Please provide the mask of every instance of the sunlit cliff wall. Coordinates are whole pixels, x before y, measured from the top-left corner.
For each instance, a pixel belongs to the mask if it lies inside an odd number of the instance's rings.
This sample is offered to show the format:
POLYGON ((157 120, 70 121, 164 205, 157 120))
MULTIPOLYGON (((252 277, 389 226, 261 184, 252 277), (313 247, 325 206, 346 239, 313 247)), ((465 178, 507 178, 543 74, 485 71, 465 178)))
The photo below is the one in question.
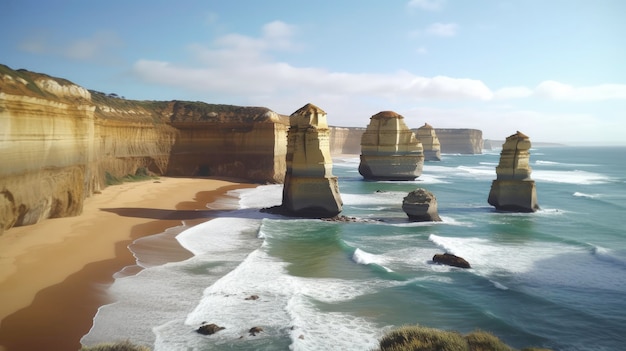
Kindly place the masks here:
POLYGON ((481 154, 482 152, 483 144, 482 131, 475 129, 449 129, 435 128, 435 132, 439 140, 441 147, 441 153, 456 154, 481 154))
POLYGON ((0 64, 0 232, 13 226, 32 224, 42 219, 77 215, 81 213, 84 199, 107 185, 108 181, 147 170, 158 175, 196 176, 201 175, 233 177, 255 182, 282 182, 285 172, 286 136, 287 127, 281 117, 266 108, 176 102, 134 101, 87 90, 68 81, 22 70, 15 71, 0 64))

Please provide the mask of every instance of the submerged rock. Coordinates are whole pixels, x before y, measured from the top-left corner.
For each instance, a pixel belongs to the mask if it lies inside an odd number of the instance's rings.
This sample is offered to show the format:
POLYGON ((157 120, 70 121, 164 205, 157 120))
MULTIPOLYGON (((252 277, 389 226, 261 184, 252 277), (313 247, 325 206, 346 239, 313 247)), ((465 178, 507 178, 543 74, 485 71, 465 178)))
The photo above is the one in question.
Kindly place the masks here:
POLYGON ((403 199, 402 208, 409 218, 410 221, 418 222, 427 221, 442 221, 438 214, 436 197, 430 192, 422 188, 418 188, 412 191, 403 199))
POLYGON ((502 147, 499 164, 496 168, 497 179, 493 181, 491 187, 488 199, 488 203, 500 211, 523 212, 535 212, 539 207, 536 193, 535 182, 529 177, 532 170, 529 163, 531 143, 528 136, 518 131, 518 132, 508 137, 502 147))
POLYGON ((447 253, 442 254, 434 254, 432 261, 435 263, 447 265, 462 268, 471 268, 470 264, 464 259, 458 256, 447 253))
POLYGON ((413 180, 421 175, 424 161, 423 146, 404 122, 404 117, 392 111, 383 111, 371 116, 369 124, 361 139, 361 151, 359 172, 365 179, 374 180, 413 180))
POLYGON ((221 330, 226 329, 213 323, 209 323, 211 324, 203 324, 195 331, 198 333, 204 335, 211 335, 221 330))
POLYGON ((249 329, 249 332, 250 336, 257 336, 255 335, 263 331, 263 328, 259 327, 253 327, 249 329))
POLYGON ((343 203, 340 196, 337 177, 332 175, 332 162, 329 146, 329 132, 326 113, 315 105, 307 104, 295 112, 290 117, 290 128, 288 132, 287 157, 287 167, 283 191, 282 210, 289 214, 306 217, 318 218, 335 216, 341 212, 343 203))

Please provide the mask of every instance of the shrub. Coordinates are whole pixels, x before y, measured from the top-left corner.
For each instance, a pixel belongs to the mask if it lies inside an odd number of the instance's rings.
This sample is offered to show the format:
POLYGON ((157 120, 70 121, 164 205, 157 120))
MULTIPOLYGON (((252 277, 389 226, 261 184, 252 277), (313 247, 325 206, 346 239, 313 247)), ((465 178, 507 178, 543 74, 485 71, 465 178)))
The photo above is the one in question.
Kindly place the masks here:
MULTIPOLYGON (((457 332, 424 327, 416 325, 414 326, 403 326, 389 332, 380 339, 378 351, 514 351, 514 349, 505 344, 494 335, 487 332, 478 330, 464 336, 457 332)), ((526 348, 521 351, 550 351, 550 350, 538 348, 526 348)))
POLYGON ((459 333, 418 326, 404 326, 392 331, 383 337, 380 341, 380 351, 459 351, 468 351, 467 343, 459 333))

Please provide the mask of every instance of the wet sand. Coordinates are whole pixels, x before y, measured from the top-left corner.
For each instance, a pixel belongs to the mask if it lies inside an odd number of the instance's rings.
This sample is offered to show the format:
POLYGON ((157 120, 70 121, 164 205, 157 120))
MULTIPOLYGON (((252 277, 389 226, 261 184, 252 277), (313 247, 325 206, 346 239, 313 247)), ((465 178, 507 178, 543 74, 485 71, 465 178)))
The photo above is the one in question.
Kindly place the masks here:
MULTIPOLYGON (((127 246, 140 237, 161 233, 166 229, 181 225, 183 221, 188 226, 211 220, 211 211, 205 205, 230 190, 256 185, 212 179, 164 178, 112 186, 85 200, 83 212, 80 216, 46 220, 34 225, 8 229, 0 238, 0 350, 11 351, 50 350, 80 350, 80 338, 90 330, 94 316, 101 305, 111 302, 106 294, 106 287, 113 282, 113 274, 136 262, 127 246)), ((182 261, 192 255, 173 241, 173 247, 168 248, 168 257, 173 255, 182 261)))

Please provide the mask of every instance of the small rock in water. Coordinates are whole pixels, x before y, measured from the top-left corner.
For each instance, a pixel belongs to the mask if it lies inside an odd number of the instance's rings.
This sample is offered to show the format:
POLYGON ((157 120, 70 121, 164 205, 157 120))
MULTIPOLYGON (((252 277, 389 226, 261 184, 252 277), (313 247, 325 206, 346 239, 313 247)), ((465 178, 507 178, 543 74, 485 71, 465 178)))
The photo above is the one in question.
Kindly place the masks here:
POLYGON ((264 330, 260 327, 252 327, 249 331, 250 335, 252 336, 256 336, 256 334, 261 332, 264 330))
POLYGON ((213 323, 209 324, 205 324, 206 322, 199 327, 196 331, 197 332, 204 335, 211 335, 221 330, 226 329, 213 323))
POLYGON ((245 300, 255 300, 259 299, 259 296, 257 295, 252 295, 250 296, 245 298, 245 300))
POLYGON ((470 264, 464 259, 458 256, 447 253, 442 254, 435 254, 433 257, 433 262, 441 264, 448 265, 461 268, 471 268, 470 264))

